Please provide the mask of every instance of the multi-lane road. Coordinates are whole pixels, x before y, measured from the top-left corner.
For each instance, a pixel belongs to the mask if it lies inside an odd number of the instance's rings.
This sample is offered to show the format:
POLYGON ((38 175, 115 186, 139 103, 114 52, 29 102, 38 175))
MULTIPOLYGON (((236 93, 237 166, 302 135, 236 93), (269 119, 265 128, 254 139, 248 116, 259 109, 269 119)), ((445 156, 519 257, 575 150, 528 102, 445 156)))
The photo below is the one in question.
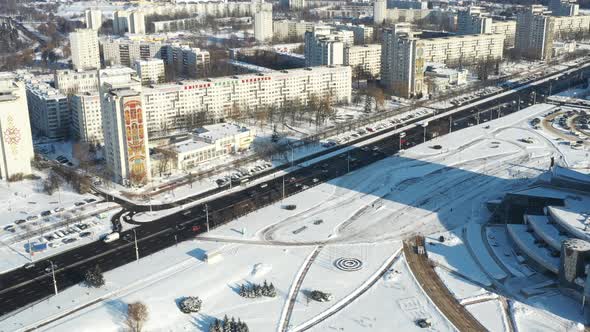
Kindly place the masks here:
MULTIPOLYGON (((207 228, 207 221, 212 228, 313 186, 338 177, 397 153, 399 149, 400 131, 405 134, 402 140, 403 149, 422 143, 424 139, 458 130, 520 110, 516 100, 525 105, 533 102, 532 91, 542 92, 548 90, 548 84, 553 84, 553 92, 558 91, 554 80, 534 85, 524 86, 492 98, 481 98, 477 102, 457 108, 457 112, 439 114, 434 120, 430 120, 424 137, 424 129, 418 122, 402 128, 388 128, 389 136, 379 139, 385 132, 374 133, 350 144, 349 151, 331 157, 306 167, 295 167, 293 171, 266 181, 261 180, 242 189, 236 190, 179 212, 139 226, 134 229, 138 240, 139 257, 143 257, 205 232, 207 228), (353 146, 369 139, 375 140, 366 148, 353 146), (497 105, 507 105, 499 113, 497 105)), ((0 275, 0 317, 29 304, 53 295, 54 289, 51 267, 51 261, 55 266, 55 275, 58 289, 63 289, 82 281, 85 271, 98 264, 104 272, 136 260, 134 233, 129 230, 122 230, 121 239, 111 243, 94 242, 37 262, 29 269, 21 268, 0 275)), ((588 68, 569 68, 570 73, 563 73, 560 82, 571 80, 579 81, 581 71, 590 72, 588 68)), ((198 199, 204 200, 207 196, 225 190, 224 188, 197 195, 175 204, 185 204, 198 199)), ((139 206, 126 203, 125 207, 131 213, 148 210, 148 206, 139 206)), ((152 209, 170 208, 172 204, 152 205, 152 209)), ((340 146, 321 153, 333 152, 344 147, 340 146)), ((258 176, 269 177, 271 171, 258 176)), ((307 160, 320 155, 314 155, 307 160)))

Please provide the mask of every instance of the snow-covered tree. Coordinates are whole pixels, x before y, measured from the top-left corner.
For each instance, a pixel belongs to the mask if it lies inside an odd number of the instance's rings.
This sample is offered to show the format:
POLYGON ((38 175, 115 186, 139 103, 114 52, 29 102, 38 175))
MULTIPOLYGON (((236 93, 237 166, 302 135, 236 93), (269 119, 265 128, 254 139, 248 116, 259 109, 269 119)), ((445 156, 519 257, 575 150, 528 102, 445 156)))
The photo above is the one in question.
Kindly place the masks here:
POLYGON ((271 282, 268 288, 268 294, 265 296, 272 297, 276 297, 276 290, 273 284, 271 282))
POLYGON ((179 304, 180 310, 184 313, 199 312, 201 309, 202 301, 197 297, 190 296, 181 300, 179 304))
POLYGON ((225 315, 222 324, 223 330, 221 331, 226 332, 231 332, 231 327, 227 315, 225 315))
POLYGON ((85 276, 85 281, 88 286, 98 288, 102 287, 105 283, 104 277, 100 268, 97 264, 95 267, 90 269, 86 271, 85 276))

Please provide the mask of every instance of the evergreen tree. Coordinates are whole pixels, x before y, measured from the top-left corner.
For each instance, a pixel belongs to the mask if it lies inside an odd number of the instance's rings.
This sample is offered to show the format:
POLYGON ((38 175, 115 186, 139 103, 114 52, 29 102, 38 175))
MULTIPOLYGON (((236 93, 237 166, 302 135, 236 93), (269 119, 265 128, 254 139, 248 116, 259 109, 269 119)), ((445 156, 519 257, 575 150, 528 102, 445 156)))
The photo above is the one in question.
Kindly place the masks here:
POLYGON ((273 284, 271 282, 268 288, 268 295, 266 296, 271 297, 276 297, 276 290, 273 284))
POLYGON ((267 283, 266 280, 265 280, 262 287, 261 292, 262 295, 264 296, 268 296, 269 292, 269 288, 267 283))
POLYGON ((237 332, 237 325, 234 317, 232 316, 230 324, 231 330, 231 332, 237 332))
POLYGON ((242 284, 240 289, 239 294, 241 297, 245 297, 247 296, 247 292, 244 284, 242 284))
POLYGON ((221 331, 226 332, 231 332, 231 329, 227 315, 225 315, 222 324, 223 330, 221 331))
POLYGON ((214 327, 214 331, 217 332, 222 332, 222 328, 220 320, 216 318, 215 320, 214 327))
POLYGON ((100 268, 97 264, 95 267, 90 269, 86 271, 85 277, 85 281, 88 286, 92 287, 99 288, 105 284, 105 282, 104 277, 100 268))

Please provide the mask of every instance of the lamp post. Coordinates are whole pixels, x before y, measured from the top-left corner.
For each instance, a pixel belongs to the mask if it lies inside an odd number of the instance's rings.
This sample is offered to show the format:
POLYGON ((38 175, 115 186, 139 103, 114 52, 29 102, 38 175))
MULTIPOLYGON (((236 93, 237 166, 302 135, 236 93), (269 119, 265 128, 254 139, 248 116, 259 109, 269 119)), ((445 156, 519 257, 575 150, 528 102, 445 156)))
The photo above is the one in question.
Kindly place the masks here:
POLYGON ((136 260, 139 261, 139 253, 138 248, 137 237, 135 228, 133 229, 134 237, 134 241, 136 257, 136 260))
POLYGON ((402 137, 403 139, 406 135, 406 133, 405 132, 401 132, 399 135, 399 150, 403 149, 402 148, 402 137))
POLYGON ((58 290, 57 285, 55 273, 55 266, 53 262, 54 261, 49 261, 51 265, 52 277, 53 278, 54 290, 55 295, 59 294, 58 293, 58 290))
POLYGON ((423 141, 425 144, 426 140, 426 129, 429 123, 427 122, 425 122, 422 124, 423 130, 424 128, 423 133, 423 141))
POLYGON ((210 228, 209 223, 208 206, 206 203, 205 205, 206 221, 207 233, 209 232, 210 228))

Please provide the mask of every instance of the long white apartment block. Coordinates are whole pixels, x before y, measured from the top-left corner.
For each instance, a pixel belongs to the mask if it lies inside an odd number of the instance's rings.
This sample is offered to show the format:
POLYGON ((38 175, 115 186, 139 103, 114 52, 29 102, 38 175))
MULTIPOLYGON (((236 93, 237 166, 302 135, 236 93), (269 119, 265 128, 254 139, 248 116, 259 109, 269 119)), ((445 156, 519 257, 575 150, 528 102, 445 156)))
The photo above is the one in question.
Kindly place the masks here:
POLYGON ((23 174, 31 174, 31 162, 34 157, 31 129, 29 119, 26 92, 24 84, 15 80, 15 76, 11 73, 4 72, 0 72, 0 131, 3 135, 0 135, 0 178, 7 181, 12 175, 23 174))
POLYGON ((237 17, 254 16, 255 12, 266 11, 272 11, 272 4, 267 2, 266 3, 258 2, 198 2, 196 3, 152 3, 148 5, 144 5, 140 7, 141 12, 146 16, 154 14, 163 15, 173 15, 179 13, 185 13, 205 16, 222 17, 237 17))
POLYGON ((69 34, 72 62, 75 70, 100 69, 100 56, 97 32, 96 30, 88 29, 78 29, 69 34))
POLYGON ((147 119, 147 125, 150 133, 157 133, 184 127, 188 118, 198 115, 212 122, 216 122, 225 118, 238 108, 244 112, 247 109, 253 110, 265 106, 280 106, 286 101, 298 100, 304 104, 313 96, 320 98, 325 98, 329 96, 332 102, 350 102, 351 96, 351 82, 352 72, 351 67, 343 66, 333 66, 331 67, 318 67, 280 71, 265 73, 241 75, 200 80, 182 81, 176 84, 162 84, 143 88, 143 104, 147 119))

